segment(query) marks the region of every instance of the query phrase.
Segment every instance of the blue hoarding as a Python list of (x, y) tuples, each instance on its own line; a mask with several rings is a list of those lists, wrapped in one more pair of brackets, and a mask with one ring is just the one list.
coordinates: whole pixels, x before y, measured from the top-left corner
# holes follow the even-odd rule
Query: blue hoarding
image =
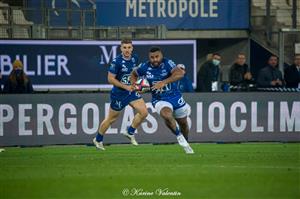
[[(121, 41), (54, 41), (22, 40), (0, 40), (0, 69), (4, 79), (6, 79), (12, 69), (12, 63), (16, 58), (23, 62), (25, 71), (32, 81), (35, 90), (53, 89), (80, 89), (78, 90), (90, 89), (111, 88), (107, 81), (107, 73), (109, 64), (120, 52), (119, 46)], [(138, 54), (140, 61), (145, 61), (148, 55), (148, 51), (151, 45), (159, 45), (164, 52), (165, 56), (171, 59), (177, 63), (182, 63), (186, 65), (187, 74), (195, 86), (196, 80), (196, 40), (159, 40), (149, 41), (133, 41), (135, 50), (134, 53)]]
[(169, 29), (247, 29), (249, 26), (249, 0), (96, 0), (97, 8), (97, 21), (98, 25), (111, 26), (151, 26), (163, 24)]

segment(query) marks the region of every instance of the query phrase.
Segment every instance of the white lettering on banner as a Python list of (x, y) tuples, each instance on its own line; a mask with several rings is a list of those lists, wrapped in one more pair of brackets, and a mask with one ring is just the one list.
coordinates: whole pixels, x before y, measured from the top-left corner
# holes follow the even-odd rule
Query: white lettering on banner
[(246, 113), (246, 105), (242, 102), (236, 102), (231, 105), (230, 112), (231, 117), (230, 118), (231, 129), (235, 132), (239, 133), (243, 132), (246, 128), (247, 122), (246, 120), (242, 120), (241, 119), (239, 127), (237, 124), (237, 120), (236, 113), (238, 108), (239, 108), (241, 113)]
[[(99, 125), (99, 115), (102, 114), (106, 117), (108, 114), (110, 103), (105, 103), (105, 112), (99, 112), (99, 108), (97, 104), (93, 103), (88, 103), (81, 105), (76, 105), (69, 103), (64, 103), (55, 108), (50, 104), (0, 104), (0, 137), (11, 135), (13, 128), (19, 136), (30, 136), (34, 135), (43, 136), (60, 134), (67, 135), (82, 133), (90, 135), (95, 134)], [(225, 125), (228, 125), (228, 130), (234, 132), (243, 133), (268, 132), (300, 132), (300, 101), (288, 102), (284, 101), (278, 102), (269, 101), (267, 106), (261, 110), (266, 111), (258, 114), (258, 102), (252, 101), (250, 106), (246, 106), (244, 102), (238, 101), (226, 106), (220, 102), (215, 102), (205, 105), (205, 110), (202, 102), (197, 102), (196, 105), (192, 105), (194, 111), (192, 115), (194, 117), (193, 121), (196, 122), (195, 128), (197, 133), (202, 133), (205, 128), (205, 123), (208, 124), (208, 132), (219, 133), (224, 133)], [(150, 101), (146, 103), (149, 113), (145, 121), (142, 122), (141, 129), (148, 134), (153, 134), (159, 131), (158, 122), (163, 122), (159, 116), (155, 117), (156, 112)], [(134, 116), (134, 111), (129, 105), (124, 111), (124, 116), (120, 118), (121, 122), (115, 124), (117, 128), (108, 127), (107, 134), (117, 134), (125, 131), (132, 121)], [(229, 110), (228, 115), (227, 123), (225, 123), (225, 112)], [(191, 121), (190, 114), (188, 112), (188, 118), (189, 126)]]
[[(148, 114), (146, 118), (147, 122), (143, 122), (142, 121), (141, 126), (145, 133), (150, 134), (151, 134), (155, 133), (158, 129), (158, 124), (155, 118), (150, 114)], [(155, 113), (156, 111), (154, 107), (153, 108), (152, 103), (148, 102), (147, 104), (146, 102), (146, 107), (152, 111), (152, 113)], [(151, 125), (151, 127), (149, 127), (148, 123), (149, 122)]]
[[(54, 131), (51, 122), (52, 117), (53, 119), (53, 114), (54, 112), (52, 106), (48, 104), (37, 104), (37, 135), (43, 135), (44, 129), (44, 125), (45, 127), (45, 128), (48, 132), (49, 135), (54, 135)], [(45, 115), (44, 113), (45, 111)]]
[[(117, 134), (118, 133), (118, 129), (116, 128), (112, 128), (111, 126), (107, 129), (106, 134)], [(110, 107), (110, 103), (105, 103), (105, 119), (108, 115)]]
[(19, 135), (22, 136), (27, 136), (32, 135), (32, 130), (30, 129), (27, 130), (26, 127), (26, 123), (30, 122), (30, 117), (25, 115), (26, 110), (31, 110), (32, 108), (32, 104), (19, 104), (19, 114), (18, 112), (19, 116), (18, 119)]
[(196, 132), (198, 133), (202, 133), (203, 131), (203, 103), (201, 102), (197, 102), (197, 112), (196, 116), (197, 120), (196, 121), (197, 123), (196, 128)]
[(289, 114), (289, 111), (288, 102), (280, 102), (280, 130), (281, 132), (285, 132), (287, 128), (288, 133), (289, 132), (292, 132), (294, 128), (295, 130), (296, 131), (300, 131), (300, 102), (293, 102), (291, 112), (291, 114)]
[(157, 5), (157, 14), (158, 12), (157, 17), (164, 17), (165, 19), (166, 15), (165, 11), (166, 7), (166, 3), (165, 0), (158, 0)]
[(189, 104), (187, 104), (188, 109), (187, 114), (187, 121), (189, 129), (190, 130), (192, 126), (192, 122), (190, 117), (191, 113), (191, 108)]
[(66, 74), (66, 75), (70, 76), (71, 74), (67, 67), (68, 60), (66, 56), (64, 55), (57, 55), (57, 69), (58, 67), (57, 72), (60, 77), (62, 74), (62, 69), (64, 69), (64, 71)]
[[(222, 132), (225, 127), (225, 109), (224, 105), (220, 102), (212, 102), (214, 103), (210, 104), (208, 111), (208, 118), (209, 120), (208, 125), (211, 131), (217, 133)], [(218, 109), (219, 115), (219, 125), (215, 126), (215, 109)]]
[(55, 66), (55, 61), (54, 63), (55, 56), (53, 55), (46, 55), (45, 58), (44, 62), (45, 70), (45, 75), (48, 76), (55, 76), (55, 71), (52, 71), (48, 68)]
[[(93, 133), (97, 132), (99, 125), (99, 109), (97, 105), (93, 103), (88, 103), (84, 105), (82, 109), (82, 127), (83, 131), (87, 134), (95, 134)], [(92, 113), (92, 118), (91, 118), (93, 122), (92, 128), (89, 128), (88, 125), (89, 118), (88, 115), (89, 110), (91, 110), (93, 114)]]
[[(61, 76), (65, 74), (65, 75), (70, 76), (71, 74), (70, 70), (69, 70), (67, 65), (68, 63), (68, 59), (66, 55), (43, 55), (38, 54), (36, 58), (36, 62), (35, 63), (33, 59), (29, 59), (30, 61), (28, 64), (28, 56), (26, 55), (16, 55), (15, 57), (11, 57), (8, 55), (0, 55), (0, 68), (2, 75), (9, 75), (12, 70), (12, 62), (16, 59), (22, 61), (24, 70), (28, 76), (36, 76), (34, 75), (40, 76), (44, 73), (45, 76), (56, 76), (54, 75)], [(31, 70), (29, 68), (30, 66)]]
[(177, 6), (177, 2), (176, 1), (178, 0), (169, 0), (168, 3), (168, 12), (170, 17), (172, 18), (176, 17), (177, 13), (177, 8), (176, 10)]
[(126, 0), (126, 17), (134, 17), (138, 18), (153, 17), (162, 18), (171, 17), (169, 18), (179, 17), (181, 18), (185, 16), (194, 18), (198, 17), (205, 18), (215, 18), (219, 17), (218, 12), (218, 8), (219, 10), (218, 4), (219, 0), (137, 0)]
[(268, 103), (268, 121), (267, 119), (268, 123), (268, 132), (273, 132), (274, 130), (274, 102), (270, 101)]
[(144, 12), (146, 8), (145, 4), (144, 6), (143, 4), (144, 4), (146, 0), (139, 0), (139, 9), (140, 7), (139, 12), (139, 17), (146, 17), (147, 16), (145, 12)]
[(22, 58), (18, 55), (16, 55), (16, 59), (21, 60), (22, 60), (23, 66), (23, 70), (27, 72), (25, 73), (29, 76), (34, 76), (35, 75), (35, 71), (31, 71), (28, 69), (27, 60), (27, 55), (23, 55), (23, 59), (20, 59)]
[(12, 70), (13, 66), (12, 68), (12, 61), (9, 55), (0, 55), (0, 66), (1, 74), (4, 75), (9, 75)]
[(179, 0), (179, 17), (183, 17), (183, 13), (187, 11), (187, 1), (185, 0)]
[[(59, 109), (59, 118), (58, 116), (59, 122), (59, 128), (62, 134), (67, 135), (76, 134), (77, 132), (77, 119), (75, 115), (76, 115), (76, 108), (73, 104), (69, 103), (64, 103), (66, 104), (61, 105)], [(70, 115), (74, 115), (74, 117), (66, 118), (65, 114), (67, 110), (70, 112)], [(69, 124), (69, 128), (67, 128), (65, 123)]]
[(111, 50), (108, 54), (107, 48), (106, 50), (106, 46), (99, 46), (102, 52), (102, 54), (100, 56), (100, 64), (109, 64), (113, 58), (115, 58), (117, 54), (117, 50), (118, 46), (112, 46)]
[(3, 136), (4, 134), (4, 123), (10, 122), (13, 118), (14, 116), (14, 112), (12, 106), (11, 106), (7, 104), (0, 104), (0, 136)]
[(257, 107), (257, 102), (252, 102), (251, 105), (251, 131), (254, 132), (263, 132), (264, 130), (265, 129), (261, 126), (258, 126), (257, 121), (258, 123), (257, 114), (258, 116)]
[(149, 14), (150, 12), (150, 17), (154, 17), (154, 4), (156, 0), (148, 0), (149, 5), (150, 9)]

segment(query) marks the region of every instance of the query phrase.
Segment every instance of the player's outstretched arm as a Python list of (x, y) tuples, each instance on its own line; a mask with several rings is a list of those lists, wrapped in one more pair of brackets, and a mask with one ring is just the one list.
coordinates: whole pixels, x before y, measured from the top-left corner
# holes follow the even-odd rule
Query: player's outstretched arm
[(172, 83), (173, 82), (180, 80), (182, 77), (183, 79), (184, 73), (185, 75), (185, 71), (179, 67), (176, 67), (172, 70), (171, 75), (171, 76), (164, 80), (163, 79), (164, 84)]
[(127, 90), (131, 92), (134, 90), (132, 86), (123, 84), (118, 80), (116, 79), (116, 75), (109, 72), (108, 73), (108, 82), (113, 85), (120, 88)]
[(171, 75), (171, 76), (166, 79), (165, 79), (162, 81), (157, 82), (157, 83), (150, 88), (153, 90), (159, 90), (163, 88), (164, 86), (168, 84), (179, 80), (184, 76), (185, 72), (184, 70), (178, 67), (176, 67), (172, 70)]

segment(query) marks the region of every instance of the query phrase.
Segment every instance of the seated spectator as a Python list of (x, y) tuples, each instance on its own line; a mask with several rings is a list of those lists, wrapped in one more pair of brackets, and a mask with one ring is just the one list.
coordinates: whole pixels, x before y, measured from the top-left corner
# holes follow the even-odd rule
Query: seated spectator
[(197, 91), (200, 92), (208, 92), (217, 91), (218, 85), (219, 73), (219, 67), (221, 59), (221, 58), (220, 54), (216, 53), (214, 53), (211, 60), (206, 61), (201, 67), (197, 75)]
[[(187, 76), (185, 72), (183, 79), (182, 77), (178, 82), (178, 87), (181, 92), (194, 92), (193, 85), (192, 87), (192, 82)], [(185, 65), (181, 64), (177, 65), (183, 70), (185, 71)]]
[(260, 70), (258, 75), (257, 82), (257, 87), (262, 88), (271, 88), (282, 87), (284, 86), (284, 82), (283, 80), (281, 71), (278, 68), (278, 60), (277, 56), (273, 55), (269, 56), (268, 65)]
[(251, 82), (252, 78), (248, 65), (244, 62), (246, 62), (246, 57), (244, 53), (239, 53), (235, 62), (231, 67), (230, 70), (229, 79), (230, 85), (232, 85), (235, 91), (236, 90), (247, 90), (248, 86)]
[(296, 54), (294, 58), (294, 64), (291, 65), (286, 68), (284, 72), (284, 78), (286, 83), (286, 87), (291, 88), (300, 88), (300, 54)]
[(23, 65), (21, 61), (19, 60), (15, 60), (13, 63), (13, 69), (8, 77), (8, 78), (4, 85), (4, 90), (3, 88), (4, 93), (33, 93), (33, 88), (30, 80), (23, 70)]

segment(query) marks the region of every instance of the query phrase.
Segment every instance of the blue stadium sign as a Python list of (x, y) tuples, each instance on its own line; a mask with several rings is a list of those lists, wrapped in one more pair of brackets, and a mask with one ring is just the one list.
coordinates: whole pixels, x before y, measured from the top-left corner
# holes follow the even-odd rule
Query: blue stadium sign
[[(62, 41), (14, 40), (0, 40), (0, 70), (5, 80), (12, 70), (12, 63), (16, 58), (23, 62), (25, 71), (32, 81), (35, 90), (66, 90), (70, 89), (83, 90), (88, 89), (92, 90), (101, 89), (108, 89), (112, 87), (107, 81), (107, 76), (108, 66), (112, 60), (120, 51), (120, 41)], [(140, 61), (146, 61), (148, 55), (148, 51), (151, 45), (159, 45), (164, 52), (165, 56), (171, 59), (177, 63), (185, 64), (188, 77), (192, 80), (194, 87), (196, 83), (196, 40), (145, 40), (143, 41), (133, 41), (135, 50), (134, 53), (138, 54)]]
[(249, 26), (249, 0), (108, 0), (97, 0), (97, 21), (98, 25), (113, 26), (152, 26), (164, 24), (169, 29), (247, 29)]

